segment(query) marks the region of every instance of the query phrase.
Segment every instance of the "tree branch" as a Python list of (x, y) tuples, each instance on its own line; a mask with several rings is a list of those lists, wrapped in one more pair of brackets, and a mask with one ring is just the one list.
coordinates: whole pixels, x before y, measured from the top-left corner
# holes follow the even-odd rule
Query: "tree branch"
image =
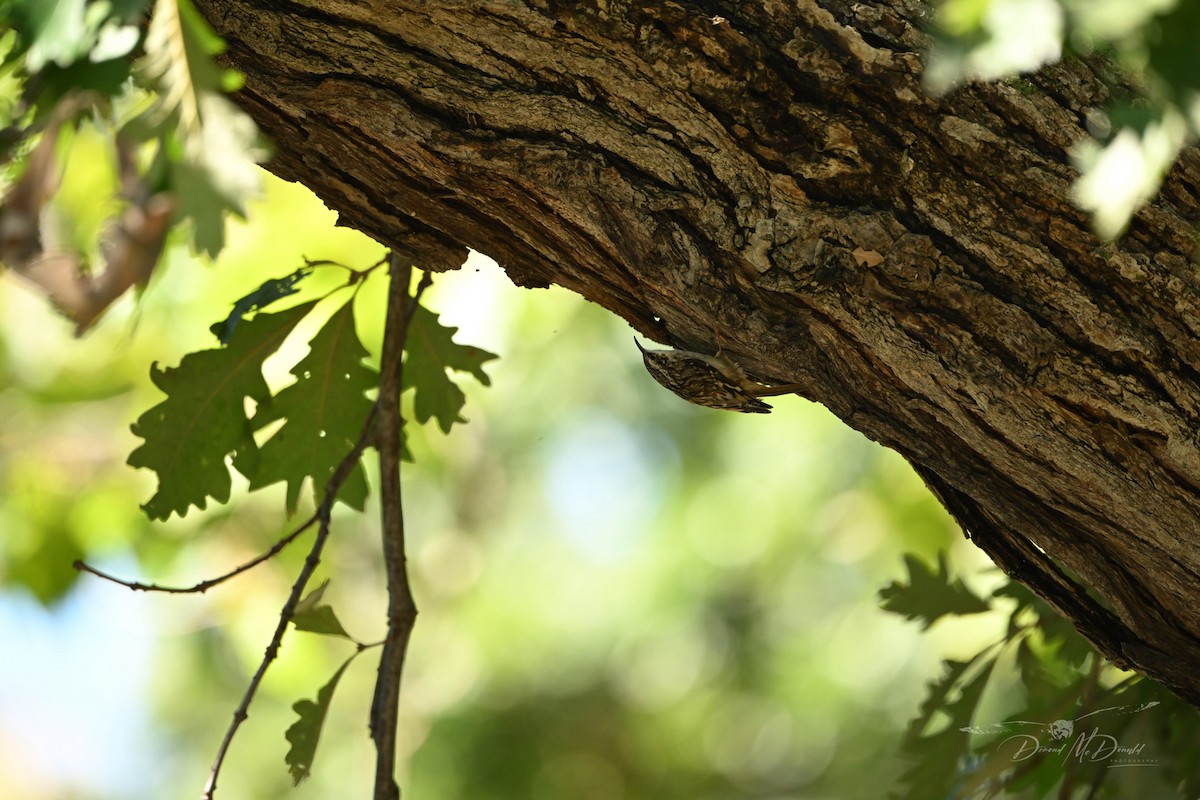
[(388, 590), (388, 628), (383, 647), (370, 717), (370, 728), (377, 752), (374, 800), (397, 800), (400, 794), (394, 778), (398, 700), (405, 655), (417, 613), (407, 574), (401, 492), (400, 467), (403, 422), (400, 411), (402, 384), (403, 354), (408, 326), (421, 293), (428, 284), (428, 273), (424, 274), (409, 303), (409, 293), (412, 268), (393, 253), (385, 330), (381, 358), (380, 386), (377, 406), (380, 410), (376, 446), (379, 453), (382, 527), (382, 542)]
[[(721, 26), (697, 3), (512, 3), (498, 16), (486, 4), (391, 2), (322, 5), (326, 12), (263, 0), (196, 0), (196, 7), (229, 43), (224, 58), (247, 78), (236, 98), (277, 145), (271, 171), (312, 188), (349, 225), (385, 243), (400, 243), (425, 267), (449, 266), (464, 245), (493, 256), (520, 286), (563, 285), (623, 316), (641, 333), (680, 348), (713, 353), (713, 327), (731, 332), (724, 351), (754, 380), (773, 385), (798, 381), (802, 394), (970, 499), (990, 527), (979, 541), (1014, 537), (1008, 570), (1026, 567), (1105, 655), (1142, 669), (1200, 707), (1200, 551), (1188, 535), (1200, 513), (1200, 350), (1196, 343), (1200, 274), (1192, 266), (1200, 208), (1200, 149), (1189, 149), (1120, 242), (1100, 243), (1071, 201), (1071, 149), (1114, 91), (1102, 64), (1071, 58), (1012, 83), (973, 83), (936, 98), (924, 91), (920, 54), (929, 43), (923, 3), (899, 0), (744, 3)], [(429, 18), (428, 26), (403, 23), (415, 11)], [(503, 53), (477, 46), (480, 41), (504, 42)]]
[(136, 591), (184, 594), (189, 593), (202, 593), (268, 560), (280, 552), (319, 520), (315, 512), (303, 523), (280, 540), (268, 550), (251, 560), (220, 576), (202, 581), (189, 587), (173, 587), (125, 580), (104, 572), (77, 559), (72, 565), (76, 570), (89, 573), (100, 578)]
[(326, 487), (322, 500), (313, 517), (319, 522), (317, 534), (304, 564), (280, 613), (280, 620), (258, 668), (233, 715), (233, 719), (222, 741), (210, 770), (210, 775), (202, 796), (203, 800), (213, 800), (220, 771), (229, 748), (239, 727), (248, 716), (248, 709), (270, 665), (277, 656), (284, 635), (309, 580), (319, 564), (322, 551), (330, 530), (331, 512), (339, 490), (354, 468), (366, 447), (373, 443), (376, 420), (380, 416), (378, 400), (367, 417), (357, 442), (339, 464)]

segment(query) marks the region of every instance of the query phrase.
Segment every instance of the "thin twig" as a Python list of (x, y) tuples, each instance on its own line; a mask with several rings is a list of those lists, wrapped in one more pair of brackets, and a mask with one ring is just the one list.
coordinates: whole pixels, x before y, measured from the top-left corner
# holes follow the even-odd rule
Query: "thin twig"
[(405, 314), (404, 323), (404, 332), (406, 337), (408, 325), (410, 324), (420, 299), (424, 292), (432, 284), (432, 273), (427, 271), (422, 272), (415, 291), (411, 299), (407, 304)]
[(210, 770), (210, 775), (202, 796), (203, 800), (212, 800), (221, 768), (235, 734), (248, 715), (249, 706), (270, 665), (277, 656), (284, 635), (309, 580), (319, 564), (322, 551), (330, 530), (331, 513), (339, 490), (358, 462), (365, 448), (372, 444), (379, 405), (377, 400), (364, 424), (358, 440), (337, 467), (325, 489), (322, 500), (314, 516), (319, 523), (317, 534), (304, 564), (280, 613), (280, 620), (258, 668), (233, 715), (233, 719), (226, 732)]
[(417, 613), (407, 574), (401, 492), (400, 466), (402, 425), (400, 401), (404, 349), (408, 327), (421, 294), (429, 284), (428, 273), (424, 274), (415, 292), (409, 297), (412, 267), (393, 254), (390, 272), (390, 283), (382, 352), (378, 405), (380, 411), (376, 445), (379, 455), (382, 528), (382, 541), (388, 592), (388, 626), (381, 656), (370, 718), (370, 730), (376, 749), (375, 800), (398, 800), (400, 793), (394, 777), (399, 693), (406, 651)]
[(76, 570), (89, 573), (100, 578), (136, 591), (183, 594), (188, 593), (202, 593), (270, 559), (280, 552), (319, 520), (315, 513), (311, 517), (262, 554), (226, 573), (214, 578), (205, 580), (189, 587), (173, 587), (125, 580), (106, 573), (80, 560), (76, 560), (73, 565)]
[(233, 721), (227, 729), (210, 770), (210, 775), (202, 797), (206, 800), (210, 800), (214, 795), (220, 771), (233, 738), (241, 724), (248, 716), (248, 708), (268, 668), (276, 657), (284, 635), (307, 582), (319, 564), (321, 551), (330, 530), (328, 510), (323, 509), (316, 537), (304, 565), (280, 614), (280, 620), (257, 670), (233, 715)]
[(319, 259), (315, 260), (304, 257), (305, 267), (310, 269), (318, 267), (337, 267), (345, 270), (351, 273), (351, 283), (356, 283), (360, 281), (367, 275), (388, 261), (388, 256), (385, 256), (366, 268), (358, 269), (349, 266), (336, 261), (325, 259)]

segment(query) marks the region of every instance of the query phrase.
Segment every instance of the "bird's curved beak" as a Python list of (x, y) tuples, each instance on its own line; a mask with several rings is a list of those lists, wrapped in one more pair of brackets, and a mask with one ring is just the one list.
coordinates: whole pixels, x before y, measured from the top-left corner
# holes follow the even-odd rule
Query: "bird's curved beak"
[(648, 352), (640, 343), (635, 337), (634, 341), (640, 352), (644, 355)]

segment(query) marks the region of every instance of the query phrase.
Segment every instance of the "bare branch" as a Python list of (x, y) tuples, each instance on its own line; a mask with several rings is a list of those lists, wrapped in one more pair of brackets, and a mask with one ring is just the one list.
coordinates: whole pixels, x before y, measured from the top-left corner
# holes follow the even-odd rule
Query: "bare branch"
[(248, 709), (267, 670), (276, 657), (284, 635), (309, 580), (319, 564), (322, 551), (330, 530), (330, 516), (339, 490), (354, 468), (366, 447), (372, 444), (380, 404), (376, 401), (355, 444), (339, 464), (329, 481), (314, 517), (319, 522), (318, 531), (304, 564), (280, 613), (280, 620), (258, 668), (233, 715), (233, 719), (218, 750), (210, 771), (210, 775), (202, 796), (203, 800), (211, 800), (215, 792), (220, 771), (233, 738), (241, 724), (248, 716)]
[(402, 420), (400, 410), (402, 383), (403, 354), (408, 326), (420, 297), (431, 278), (426, 271), (410, 299), (409, 294), (412, 267), (393, 254), (385, 331), (381, 359), (380, 389), (377, 403), (380, 411), (376, 445), (379, 455), (383, 550), (388, 591), (388, 627), (381, 657), (370, 717), (370, 728), (377, 752), (374, 800), (399, 800), (399, 790), (394, 779), (398, 700), (405, 656), (417, 612), (407, 575), (400, 475)]
[(205, 580), (188, 587), (173, 587), (125, 580), (106, 573), (77, 559), (72, 565), (76, 570), (89, 573), (103, 579), (136, 591), (183, 594), (188, 593), (202, 593), (270, 559), (280, 552), (314, 524), (319, 519), (315, 513), (303, 523), (262, 554), (228, 572), (217, 577)]

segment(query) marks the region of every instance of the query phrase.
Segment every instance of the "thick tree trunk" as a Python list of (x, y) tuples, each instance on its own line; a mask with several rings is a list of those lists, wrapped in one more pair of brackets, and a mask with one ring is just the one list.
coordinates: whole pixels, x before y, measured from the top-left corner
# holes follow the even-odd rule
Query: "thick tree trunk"
[(764, 383), (797, 382), (849, 424), (907, 457), (980, 547), (1068, 616), (1107, 657), (1145, 671), (1200, 706), (1200, 549), (1193, 540), (1200, 515), (1200, 318), (1200, 279), (1193, 265), (1200, 157), (1188, 151), (1155, 204), (1141, 213), (1119, 244), (1101, 244), (1069, 199), (1068, 149), (1082, 137), (1088, 111), (1105, 103), (1106, 90), (1090, 65), (1069, 62), (1019, 81), (969, 87), (937, 100), (921, 90), (924, 3), (919, 0), (766, 0), (762, 3), (514, 0), (427, 3), (390, 0), (196, 0), (229, 46), (228, 60), (248, 78), (239, 100), (277, 144), (272, 171), (310, 186), (351, 225), (408, 253), (424, 268), (452, 268), (470, 246), (496, 258), (519, 285), (561, 284), (620, 314), (646, 336), (689, 349), (713, 352), (718, 331), (725, 351)]

